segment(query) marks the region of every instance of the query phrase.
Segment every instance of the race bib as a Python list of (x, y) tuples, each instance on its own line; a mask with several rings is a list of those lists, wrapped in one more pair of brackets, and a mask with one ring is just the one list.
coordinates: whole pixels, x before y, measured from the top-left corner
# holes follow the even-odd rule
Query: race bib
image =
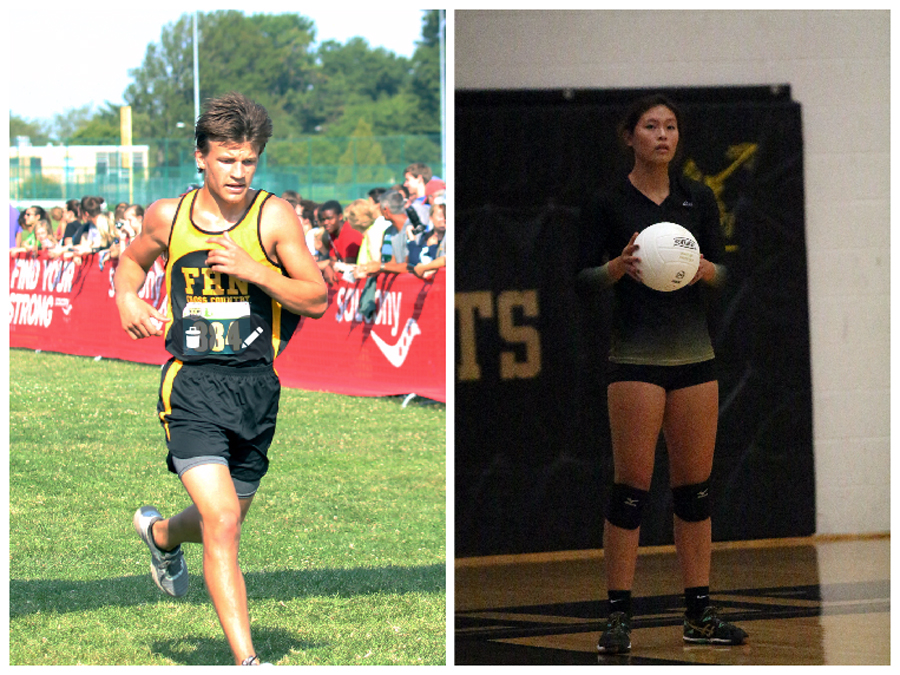
[(203, 356), (212, 354), (217, 355), (234, 355), (244, 351), (264, 332), (262, 326), (253, 327), (249, 302), (229, 302), (201, 303), (191, 302), (186, 305), (183, 312), (184, 347), (185, 355)]

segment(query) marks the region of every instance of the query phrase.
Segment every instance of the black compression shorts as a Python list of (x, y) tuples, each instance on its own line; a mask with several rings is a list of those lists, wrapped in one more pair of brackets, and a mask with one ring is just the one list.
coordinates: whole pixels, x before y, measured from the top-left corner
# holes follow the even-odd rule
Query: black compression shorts
[(667, 391), (671, 391), (717, 380), (715, 364), (715, 358), (695, 363), (675, 366), (644, 365), (609, 362), (606, 370), (607, 384), (624, 381), (635, 381), (653, 384), (661, 387)]

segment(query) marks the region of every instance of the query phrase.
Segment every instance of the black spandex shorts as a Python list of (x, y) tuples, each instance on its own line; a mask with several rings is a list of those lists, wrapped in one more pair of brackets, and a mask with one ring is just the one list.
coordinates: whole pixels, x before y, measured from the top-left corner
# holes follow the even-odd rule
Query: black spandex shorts
[(203, 457), (223, 457), (235, 482), (257, 486), (267, 471), (269, 462), (267, 452), (274, 436), (281, 388), (277, 374), (271, 366), (235, 368), (222, 366), (186, 364), (172, 358), (163, 368), (158, 406), (159, 417), (165, 430), (168, 450), (167, 465), (171, 472), (179, 473), (172, 459), (187, 460)]
[(635, 381), (653, 384), (661, 387), (667, 391), (671, 391), (717, 380), (715, 364), (715, 358), (701, 362), (676, 366), (638, 365), (609, 362), (606, 371), (607, 383), (627, 381)]

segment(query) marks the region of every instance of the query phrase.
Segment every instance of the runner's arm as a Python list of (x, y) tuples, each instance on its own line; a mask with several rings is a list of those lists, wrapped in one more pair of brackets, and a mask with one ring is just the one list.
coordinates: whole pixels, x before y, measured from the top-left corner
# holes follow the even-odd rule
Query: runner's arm
[(302, 233), (302, 227), (294, 211), (286, 201), (273, 197), (266, 202), (262, 216), (262, 243), (268, 254), (285, 269), (286, 276), (253, 260), (227, 233), (208, 241), (219, 244), (221, 248), (211, 250), (207, 260), (211, 270), (228, 274), (249, 282), (261, 288), (286, 309), (298, 315), (319, 319), (327, 309), (328, 290), (318, 266), (309, 251)]

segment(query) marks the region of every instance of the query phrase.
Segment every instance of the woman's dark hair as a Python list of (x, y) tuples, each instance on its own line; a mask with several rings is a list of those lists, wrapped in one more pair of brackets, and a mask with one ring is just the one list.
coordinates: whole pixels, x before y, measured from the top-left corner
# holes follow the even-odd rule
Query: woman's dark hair
[(313, 223), (316, 219), (316, 211), (318, 204), (312, 200), (305, 199), (300, 201), (303, 217)]
[(81, 202), (81, 213), (90, 217), (98, 216), (102, 211), (103, 200), (101, 197), (91, 196), (85, 196)]
[(209, 150), (209, 142), (238, 143), (250, 142), (261, 156), (273, 131), (272, 122), (265, 108), (239, 93), (232, 92), (206, 102), (206, 110), (197, 121), (195, 129), (195, 141), (197, 149), (205, 155)]
[[(641, 98), (634, 101), (627, 110), (617, 129), (619, 140), (628, 155), (633, 157), (633, 149), (626, 144), (626, 137), (632, 134), (642, 116), (649, 110), (657, 106), (664, 106), (671, 110), (675, 117), (679, 132), (679, 136), (682, 129), (682, 115), (680, 110), (669, 98), (662, 94), (653, 94)], [(672, 164), (675, 164), (681, 155), (682, 143), (680, 138)]]
[(388, 191), (387, 188), (381, 187), (377, 187), (368, 191), (367, 196), (373, 199), (376, 204), (380, 201), (381, 196), (385, 194)]
[(65, 207), (66, 211), (71, 212), (77, 217), (75, 218), (80, 218), (81, 214), (81, 202), (76, 199), (70, 199), (66, 202)]
[(50, 220), (45, 210), (41, 207), (37, 205), (33, 205), (29, 208), (35, 209), (39, 219), (45, 219)]

